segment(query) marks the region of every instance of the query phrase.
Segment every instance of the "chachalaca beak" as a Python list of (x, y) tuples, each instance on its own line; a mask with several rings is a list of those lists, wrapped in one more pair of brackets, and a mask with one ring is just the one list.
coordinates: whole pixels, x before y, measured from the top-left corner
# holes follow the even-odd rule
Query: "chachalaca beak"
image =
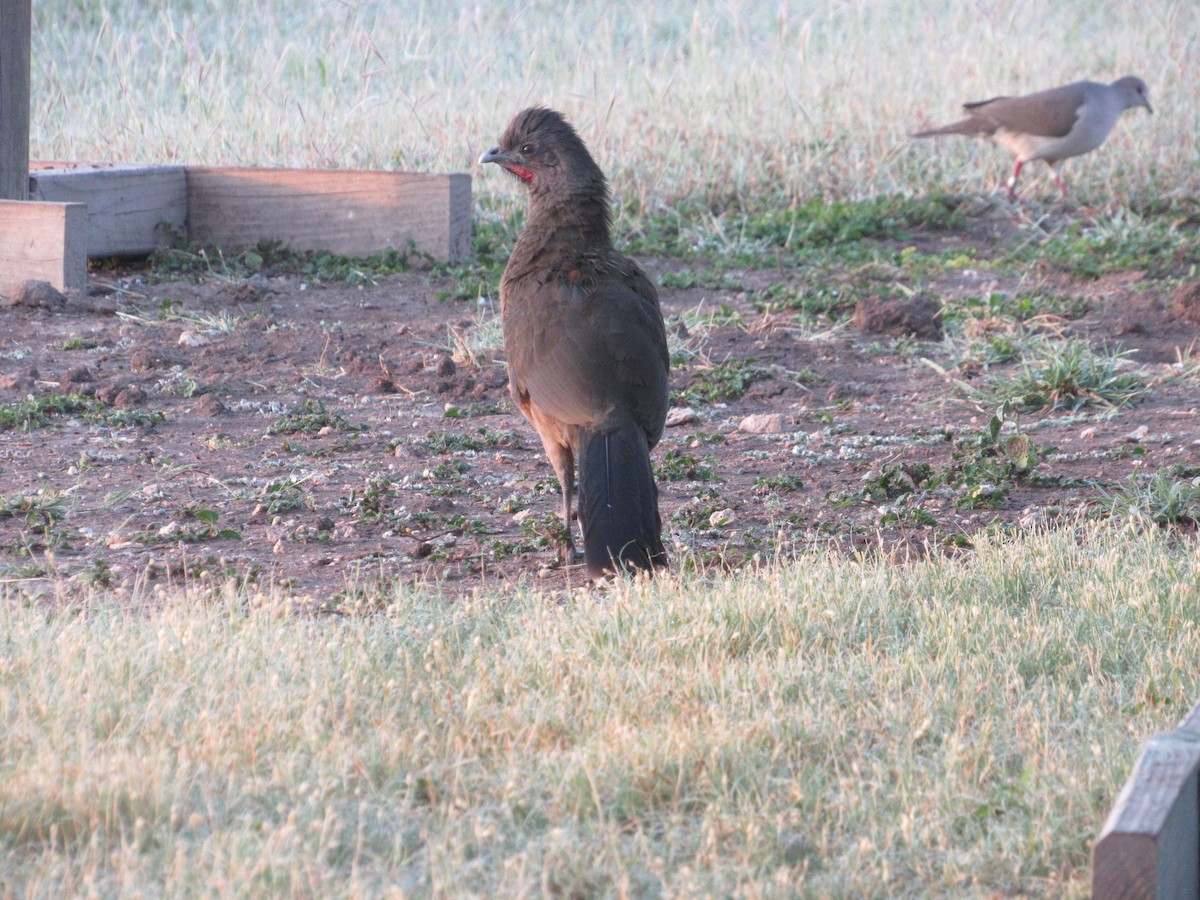
[(484, 152), (478, 159), (479, 164), (494, 163), (501, 165), (510, 164), (518, 164), (518, 160), (504, 150), (500, 146), (496, 146)]
[(511, 154), (500, 146), (496, 146), (483, 153), (479, 159), (479, 163), (495, 163), (527, 184), (531, 183), (534, 177), (533, 173), (523, 164), (520, 156)]

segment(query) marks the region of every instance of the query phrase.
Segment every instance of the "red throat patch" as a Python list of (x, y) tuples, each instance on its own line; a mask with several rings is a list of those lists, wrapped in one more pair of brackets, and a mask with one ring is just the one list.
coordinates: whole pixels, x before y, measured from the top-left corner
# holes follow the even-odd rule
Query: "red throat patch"
[(505, 168), (527, 183), (533, 180), (533, 173), (529, 170), (521, 166), (514, 164), (506, 164)]

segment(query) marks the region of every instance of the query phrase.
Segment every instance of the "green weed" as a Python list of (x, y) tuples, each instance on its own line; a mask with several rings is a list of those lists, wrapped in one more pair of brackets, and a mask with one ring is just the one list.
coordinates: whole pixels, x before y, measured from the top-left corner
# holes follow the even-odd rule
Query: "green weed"
[(1171, 467), (1162, 467), (1151, 475), (1135, 474), (1121, 487), (1112, 491), (1103, 491), (1098, 503), (1108, 516), (1115, 518), (1126, 518), (1161, 525), (1200, 524), (1200, 475), (1183, 474)]
[(754, 493), (763, 496), (774, 494), (786, 494), (804, 490), (804, 482), (800, 476), (787, 474), (771, 476), (760, 476), (755, 479), (754, 488)]
[(754, 381), (767, 377), (768, 373), (763, 369), (752, 366), (753, 360), (740, 360), (732, 359), (719, 364), (706, 367), (700, 365), (694, 369), (694, 382), (682, 392), (682, 397), (685, 402), (691, 404), (711, 404), (740, 398)]
[(1064, 408), (1074, 411), (1086, 406), (1119, 407), (1144, 394), (1148, 387), (1134, 374), (1122, 370), (1122, 364), (1128, 353), (1096, 353), (1081, 339), (1070, 339), (1062, 342), (1042, 342), (1022, 364), (1021, 371), (1010, 379), (994, 379), (985, 390), (968, 389), (969, 394), (989, 406), (1008, 402), (1015, 403), (1023, 412)]
[(284, 415), (268, 428), (268, 434), (316, 434), (326, 429), (341, 431), (364, 431), (366, 426), (353, 424), (341, 414), (328, 411), (322, 401), (306, 398), (300, 403), (293, 405)]
[(720, 480), (712, 468), (702, 463), (692, 456), (683, 451), (673, 448), (665, 451), (655, 469), (658, 480), (667, 482), (680, 481), (698, 481), (703, 482)]
[(417, 262), (428, 262), (428, 256), (418, 252), (413, 244), (401, 249), (389, 248), (381, 253), (359, 258), (319, 251), (292, 251), (277, 241), (261, 240), (256, 246), (237, 254), (226, 255), (219, 247), (196, 245), (159, 248), (152, 253), (150, 259), (152, 278), (207, 275), (218, 275), (225, 278), (245, 278), (260, 274), (270, 277), (289, 275), (319, 281), (349, 284), (372, 284), (389, 275), (407, 271)]

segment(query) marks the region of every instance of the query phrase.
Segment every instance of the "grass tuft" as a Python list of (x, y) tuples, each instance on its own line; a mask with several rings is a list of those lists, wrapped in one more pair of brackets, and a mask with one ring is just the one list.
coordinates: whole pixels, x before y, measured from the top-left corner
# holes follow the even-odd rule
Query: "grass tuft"
[(1094, 353), (1085, 341), (1073, 338), (1063, 341), (1044, 341), (1039, 343), (1022, 362), (1021, 371), (1011, 378), (995, 378), (986, 389), (970, 389), (970, 395), (988, 405), (1014, 404), (1022, 412), (1064, 408), (1074, 410), (1087, 406), (1114, 408), (1125, 405), (1145, 393), (1148, 388), (1138, 376), (1123, 369), (1127, 353)]

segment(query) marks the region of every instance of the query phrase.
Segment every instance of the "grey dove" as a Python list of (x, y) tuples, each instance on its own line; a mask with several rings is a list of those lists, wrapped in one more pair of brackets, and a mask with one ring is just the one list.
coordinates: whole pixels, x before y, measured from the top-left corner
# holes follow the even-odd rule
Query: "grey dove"
[(1060, 173), (1063, 160), (1095, 150), (1104, 142), (1121, 114), (1127, 109), (1142, 106), (1152, 113), (1145, 84), (1139, 77), (1126, 76), (1108, 84), (1082, 81), (1018, 97), (1005, 96), (963, 104), (968, 117), (952, 124), (912, 134), (914, 138), (959, 134), (987, 136), (1017, 158), (1008, 186), (1009, 200), (1015, 200), (1017, 183), (1023, 164), (1033, 160), (1045, 160), (1062, 195), (1067, 195)]

